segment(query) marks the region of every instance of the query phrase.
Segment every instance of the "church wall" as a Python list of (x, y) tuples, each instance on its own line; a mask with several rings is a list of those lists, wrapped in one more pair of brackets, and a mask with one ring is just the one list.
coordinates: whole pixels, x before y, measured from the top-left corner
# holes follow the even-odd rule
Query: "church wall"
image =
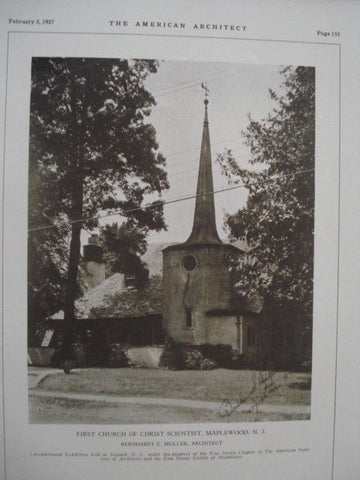
[[(209, 338), (209, 343), (217, 344), (218, 343), (231, 345), (234, 350), (238, 351), (240, 343), (240, 351), (252, 364), (258, 364), (261, 360), (260, 356), (261, 346), (261, 341), (263, 333), (261, 329), (261, 321), (260, 317), (249, 314), (245, 315), (242, 315), (239, 327), (237, 328), (237, 320), (236, 316), (213, 316), (208, 319), (211, 329), (209, 328), (210, 333)], [(248, 332), (249, 328), (253, 331)]]
[(212, 316), (208, 318), (209, 325), (208, 332), (208, 343), (215, 344), (226, 344), (230, 345), (234, 350), (238, 350), (237, 340), (237, 336), (236, 317), (226, 317), (222, 316), (218, 317)]
[[(227, 263), (228, 255), (234, 251), (233, 247), (224, 244), (210, 245), (206, 246), (200, 244), (189, 246), (180, 246), (164, 251), (164, 268), (163, 272), (164, 292), (164, 305), (163, 320), (165, 330), (176, 340), (193, 344), (208, 343), (221, 343), (217, 338), (217, 330), (211, 318), (206, 315), (207, 311), (229, 302), (231, 290), (230, 274)], [(182, 263), (187, 256), (195, 257), (196, 265), (193, 270), (187, 270)], [(191, 313), (191, 326), (186, 322), (190, 311)], [(224, 333), (225, 326), (222, 335), (226, 337), (229, 335)]]

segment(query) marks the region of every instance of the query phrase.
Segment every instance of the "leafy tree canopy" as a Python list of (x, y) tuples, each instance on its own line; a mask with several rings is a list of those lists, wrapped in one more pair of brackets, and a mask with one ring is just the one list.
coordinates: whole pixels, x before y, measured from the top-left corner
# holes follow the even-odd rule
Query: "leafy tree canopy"
[(230, 150), (223, 153), (218, 158), (225, 174), (234, 181), (245, 185), (249, 193), (246, 206), (234, 214), (226, 216), (226, 223), (231, 237), (245, 239), (250, 249), (241, 258), (235, 267), (238, 274), (237, 285), (240, 293), (248, 296), (261, 293), (269, 303), (277, 307), (296, 309), (311, 318), (312, 309), (314, 209), (314, 170), (315, 132), (315, 70), (311, 67), (286, 67), (281, 72), (283, 79), (279, 93), (270, 90), (271, 97), (276, 103), (276, 107), (264, 120), (256, 121), (249, 117), (250, 122), (246, 130), (242, 133), (251, 155), (249, 162), (254, 168), (248, 169), (242, 168)]
[(136, 275), (138, 279), (145, 278), (145, 265), (140, 258), (146, 251), (147, 247), (146, 234), (143, 230), (135, 229), (129, 221), (119, 225), (116, 223), (108, 224), (101, 228), (100, 241), (104, 250), (104, 258), (106, 265), (110, 268), (111, 272), (131, 273)]
[[(32, 68), (32, 85), (30, 139), (30, 168), (46, 173), (46, 183), (51, 182), (51, 196), (54, 215), (65, 214), (72, 219), (74, 215), (72, 191), (77, 184), (83, 184), (83, 204), (82, 213), (84, 217), (93, 217), (100, 209), (113, 208), (131, 209), (141, 204), (145, 195), (155, 191), (160, 192), (168, 187), (165, 167), (165, 158), (158, 150), (155, 128), (146, 120), (156, 102), (143, 83), (149, 74), (156, 73), (158, 66), (157, 62), (150, 60), (127, 60), (76, 58), (34, 58)], [(149, 209), (145, 211), (136, 211), (131, 214), (143, 226), (159, 229), (164, 227), (161, 209)]]
[[(138, 208), (154, 193), (160, 194), (168, 185), (164, 157), (159, 150), (155, 130), (148, 118), (155, 103), (153, 96), (146, 88), (145, 81), (148, 76), (157, 72), (158, 62), (151, 60), (136, 60), (81, 58), (33, 58), (30, 121), (29, 190), (29, 284), (30, 296), (42, 289), (43, 293), (37, 301), (42, 303), (46, 314), (52, 313), (51, 301), (66, 283), (64, 299), (65, 325), (73, 321), (77, 277), (80, 255), (80, 234), (83, 227), (91, 230), (98, 225), (96, 217), (99, 212), (121, 210), (135, 229), (141, 229), (145, 234), (151, 229), (159, 230), (165, 227), (162, 204), (158, 200), (155, 208)], [(65, 256), (68, 264), (65, 283), (61, 265)], [(34, 227), (53, 224), (51, 229), (31, 231)]]

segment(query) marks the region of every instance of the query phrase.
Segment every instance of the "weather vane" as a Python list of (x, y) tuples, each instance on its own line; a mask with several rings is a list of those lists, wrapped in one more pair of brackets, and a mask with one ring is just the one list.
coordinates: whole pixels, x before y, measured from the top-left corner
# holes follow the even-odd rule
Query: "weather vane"
[(209, 89), (207, 87), (203, 82), (201, 85), (201, 86), (205, 91), (205, 102), (207, 105), (208, 101)]

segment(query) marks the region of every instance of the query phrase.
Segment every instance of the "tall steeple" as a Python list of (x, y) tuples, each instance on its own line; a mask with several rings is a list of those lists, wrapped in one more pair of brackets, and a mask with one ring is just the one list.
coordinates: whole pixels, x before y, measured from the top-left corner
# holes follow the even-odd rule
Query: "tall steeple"
[(192, 231), (188, 239), (184, 244), (216, 243), (217, 244), (222, 243), (217, 232), (216, 226), (215, 209), (213, 187), (212, 167), (209, 130), (208, 113), (208, 90), (203, 84), (202, 86), (205, 90), (205, 110), (200, 157), (195, 209), (193, 225)]

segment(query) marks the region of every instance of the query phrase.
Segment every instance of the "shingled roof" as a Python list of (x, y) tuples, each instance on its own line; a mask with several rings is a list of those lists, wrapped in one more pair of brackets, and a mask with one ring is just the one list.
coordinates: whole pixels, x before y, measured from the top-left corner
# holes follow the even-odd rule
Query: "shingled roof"
[[(89, 291), (75, 302), (75, 315), (77, 319), (102, 318), (113, 318), (144, 317), (150, 315), (162, 313), (162, 278), (158, 276), (151, 277), (147, 286), (143, 289), (139, 290), (133, 287), (123, 288), (123, 276), (119, 272), (107, 278), (104, 282), (103, 282)], [(53, 320), (63, 320), (64, 316), (63, 311), (59, 311), (50, 318)]]
[(157, 314), (162, 314), (163, 300), (162, 278), (158, 275), (150, 278), (147, 286), (143, 289), (138, 289), (131, 287), (122, 290), (113, 295), (106, 295), (101, 303), (91, 308), (90, 314), (90, 318), (111, 318), (144, 317)]

